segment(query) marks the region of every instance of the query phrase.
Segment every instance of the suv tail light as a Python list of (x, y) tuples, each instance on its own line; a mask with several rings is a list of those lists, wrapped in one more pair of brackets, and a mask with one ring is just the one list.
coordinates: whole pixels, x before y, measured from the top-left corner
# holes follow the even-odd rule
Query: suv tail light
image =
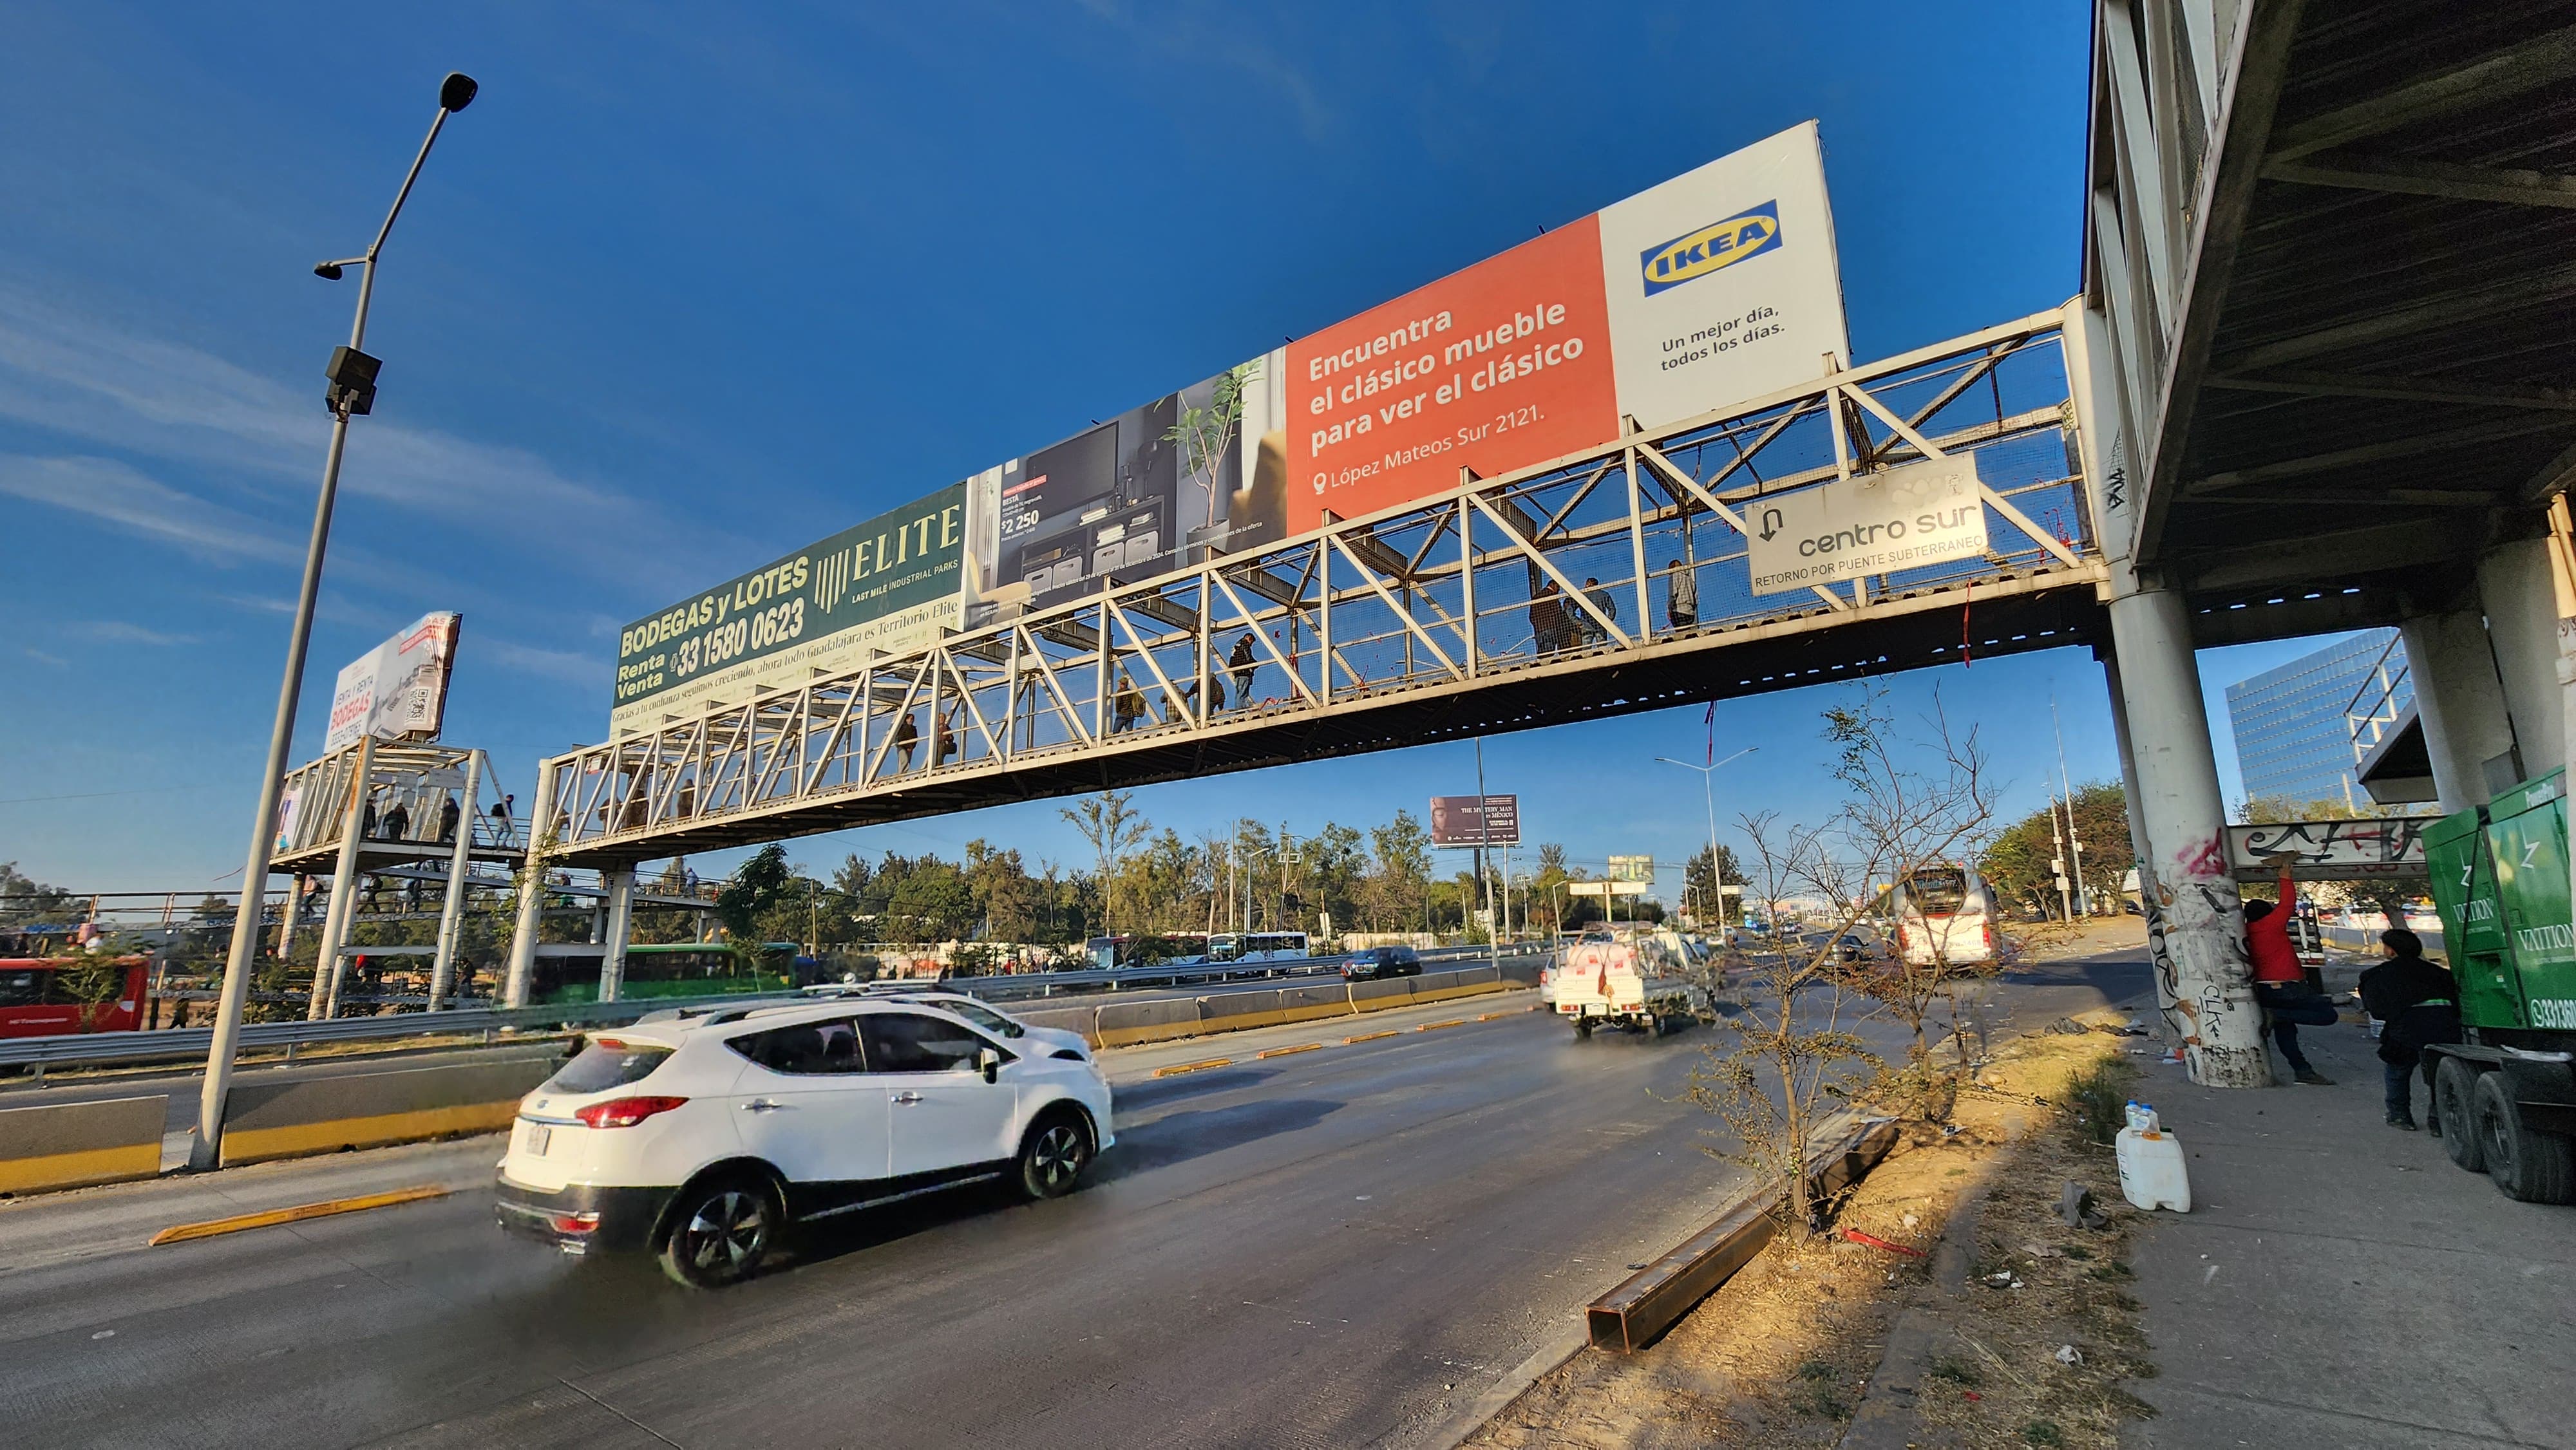
[(621, 1128), (635, 1125), (654, 1115), (685, 1105), (687, 1098), (663, 1096), (636, 1096), (616, 1099), (586, 1106), (576, 1110), (573, 1115), (587, 1126), (597, 1129)]

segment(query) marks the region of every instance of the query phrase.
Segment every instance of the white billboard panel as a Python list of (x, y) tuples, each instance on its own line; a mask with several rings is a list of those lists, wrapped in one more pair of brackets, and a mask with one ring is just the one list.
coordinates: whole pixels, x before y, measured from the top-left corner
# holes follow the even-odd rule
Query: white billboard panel
[(1742, 513), (1751, 531), (1747, 536), (1752, 592), (1759, 595), (1801, 591), (1811, 586), (1981, 555), (1989, 545), (1975, 454), (1944, 456), (1744, 503)]
[(445, 696), (462, 614), (433, 611), (344, 668), (338, 675), (324, 748), (326, 754), (354, 745), (366, 734), (381, 739), (435, 739), (442, 725)]
[(1619, 408), (1648, 429), (1795, 386), (1826, 374), (1826, 353), (1848, 366), (1850, 356), (1831, 213), (1825, 187), (1818, 127), (1811, 120), (1603, 208), (1599, 214), (1600, 247)]

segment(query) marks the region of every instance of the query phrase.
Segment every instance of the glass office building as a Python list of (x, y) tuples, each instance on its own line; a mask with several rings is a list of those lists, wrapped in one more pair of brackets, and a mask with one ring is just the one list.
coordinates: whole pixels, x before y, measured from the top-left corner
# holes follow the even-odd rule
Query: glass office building
[(2227, 687), (2225, 699), (2247, 799), (2275, 798), (2294, 803), (2329, 801), (2347, 805), (2367, 804), (2369, 798), (2357, 781), (2356, 731), (2365, 747), (2377, 738), (2369, 722), (2389, 720), (2413, 700), (2404, 651), (2397, 630), (2384, 629), (2348, 635), (2310, 654)]

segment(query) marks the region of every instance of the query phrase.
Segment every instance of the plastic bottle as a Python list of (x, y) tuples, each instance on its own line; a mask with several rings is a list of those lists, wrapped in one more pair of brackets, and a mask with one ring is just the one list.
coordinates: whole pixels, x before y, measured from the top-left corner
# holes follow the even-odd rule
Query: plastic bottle
[(2126, 1128), (2139, 1131), (2154, 1131), (2160, 1126), (2152, 1106), (2133, 1100), (2126, 1104)]
[(2190, 1211), (2190, 1191), (2184, 1153), (2178, 1139), (2158, 1126), (2152, 1106), (2132, 1104), (2132, 1123), (2143, 1120), (2144, 1126), (2125, 1127), (2117, 1136), (2116, 1151), (2123, 1197), (2133, 1205), (2143, 1209), (2167, 1208), (2180, 1213)]

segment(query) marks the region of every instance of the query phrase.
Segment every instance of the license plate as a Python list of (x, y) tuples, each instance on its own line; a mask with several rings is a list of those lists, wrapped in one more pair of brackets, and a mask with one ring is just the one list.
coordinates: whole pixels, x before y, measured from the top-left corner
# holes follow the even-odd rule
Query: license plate
[(531, 1156), (546, 1156), (550, 1145), (551, 1129), (548, 1125), (528, 1124), (525, 1129), (525, 1151)]

